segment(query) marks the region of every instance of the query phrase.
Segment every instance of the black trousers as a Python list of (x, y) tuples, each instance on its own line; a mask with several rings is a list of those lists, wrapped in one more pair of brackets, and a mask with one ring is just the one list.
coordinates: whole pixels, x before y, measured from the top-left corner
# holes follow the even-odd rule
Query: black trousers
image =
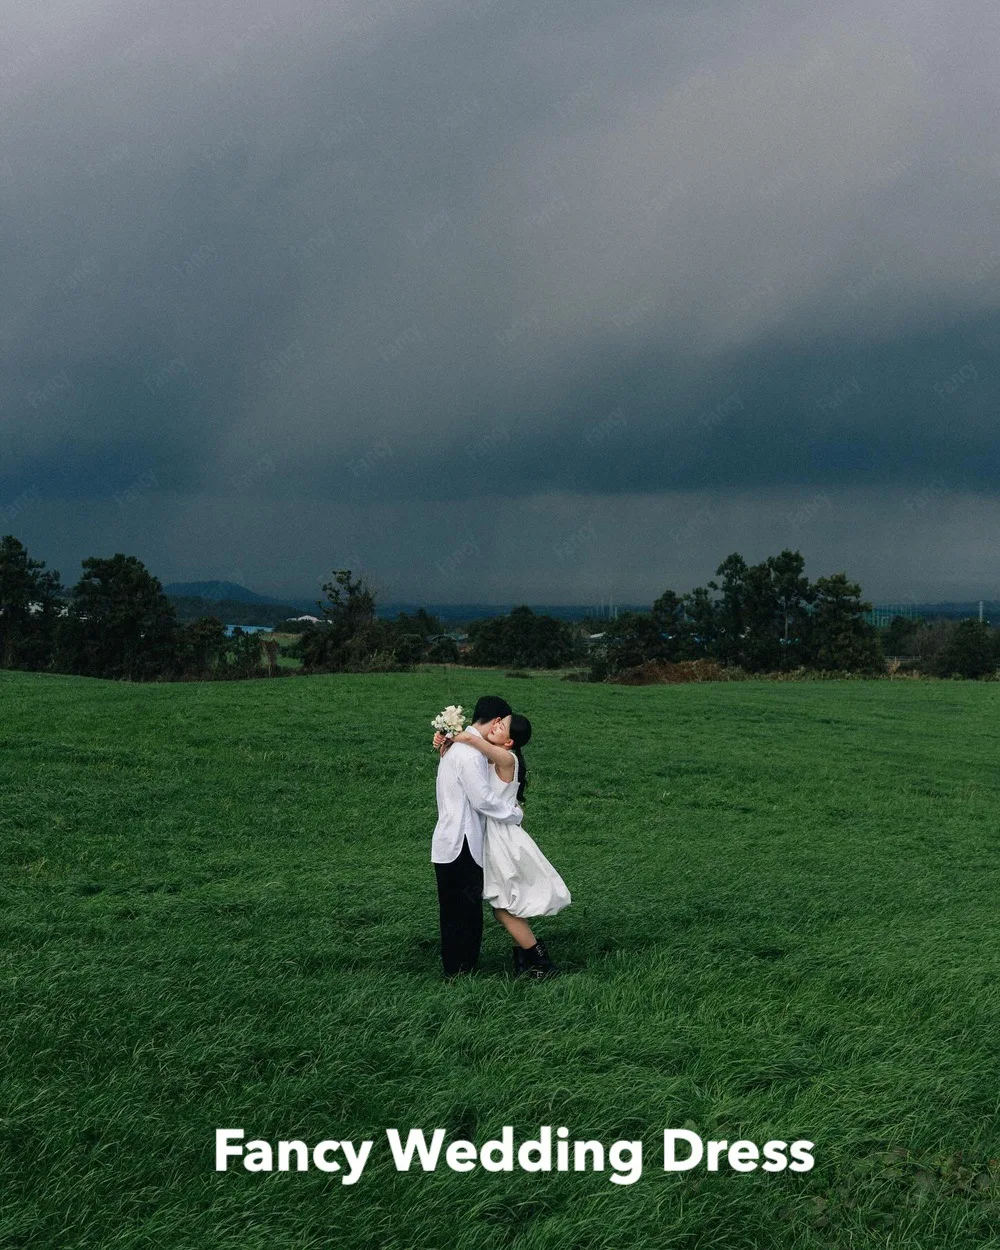
[(467, 841), (463, 839), (462, 851), (453, 862), (434, 864), (438, 891), (442, 962), (445, 975), (474, 970), (478, 961), (483, 933), (483, 869), (472, 857)]

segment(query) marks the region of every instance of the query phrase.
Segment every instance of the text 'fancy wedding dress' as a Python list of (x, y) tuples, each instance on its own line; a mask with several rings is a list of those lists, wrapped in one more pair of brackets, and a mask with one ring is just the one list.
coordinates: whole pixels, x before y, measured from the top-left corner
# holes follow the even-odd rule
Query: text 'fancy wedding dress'
[[(571, 903), (571, 896), (562, 878), (532, 839), (520, 825), (499, 822), (487, 815), (484, 836), (483, 897), (492, 907), (503, 909), (521, 918), (554, 915)], [(492, 764), (489, 771), (491, 784), (502, 797), (514, 803), (518, 784), (518, 763), (515, 756), (515, 770), (512, 782), (505, 782), (499, 778)]]

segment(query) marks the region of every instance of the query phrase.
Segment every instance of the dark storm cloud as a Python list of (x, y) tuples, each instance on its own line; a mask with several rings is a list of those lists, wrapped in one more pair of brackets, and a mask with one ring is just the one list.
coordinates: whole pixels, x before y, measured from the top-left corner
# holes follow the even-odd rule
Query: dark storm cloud
[[(995, 454), (1000, 251), (990, 231), (997, 187), (992, 9), (841, 1), (812, 14), (790, 4), (623, 4), (594, 14), (569, 3), (289, 4), (254, 17), (233, 2), (180, 10), (93, 3), (29, 12), (12, 25), (0, 82), (7, 122), (0, 157), (7, 201), (0, 237), (6, 279), (0, 345), (4, 456), (0, 468), (0, 517), (67, 568), (98, 543), (132, 544), (167, 578), (238, 573), (259, 585), (294, 589), (351, 550), (403, 593), (484, 598), (526, 594), (532, 584), (575, 595), (628, 569), (637, 593), (672, 571), (623, 558), (637, 509), (656, 525), (680, 577), (699, 578), (734, 546), (808, 541), (879, 577), (869, 534), (835, 519), (863, 498), (910, 500), (909, 532), (927, 526), (925, 586), (983, 572), (941, 542), (941, 498), (959, 510), (948, 533), (960, 550), (998, 489)], [(521, 501), (522, 565), (511, 565), (481, 526), (444, 544), (441, 525), (484, 500)], [(827, 500), (804, 529), (793, 519), (819, 497)]]

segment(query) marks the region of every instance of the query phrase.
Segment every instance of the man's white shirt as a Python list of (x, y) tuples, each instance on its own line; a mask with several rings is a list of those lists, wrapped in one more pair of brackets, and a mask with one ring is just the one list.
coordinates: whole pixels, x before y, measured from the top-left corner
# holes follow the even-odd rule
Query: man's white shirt
[[(463, 839), (467, 839), (472, 857), (479, 866), (483, 865), (483, 837), (486, 815), (504, 823), (520, 823), (523, 813), (519, 806), (499, 797), (490, 783), (488, 759), (474, 747), (458, 742), (447, 749), (438, 766), (436, 784), (438, 819), (432, 838), (431, 861), (437, 863), (451, 863), (461, 854)], [(480, 734), (474, 726), (468, 732)]]

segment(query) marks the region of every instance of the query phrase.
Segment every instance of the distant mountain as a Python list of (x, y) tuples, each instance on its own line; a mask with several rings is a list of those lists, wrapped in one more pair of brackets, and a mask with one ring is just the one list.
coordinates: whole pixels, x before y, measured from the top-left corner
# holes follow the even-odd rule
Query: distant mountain
[[(325, 598), (320, 590), (313, 599), (279, 599), (257, 593), (239, 584), (217, 580), (199, 582), (171, 583), (164, 586), (164, 593), (173, 600), (201, 600), (205, 604), (188, 602), (183, 605), (192, 619), (203, 611), (216, 615), (222, 603), (228, 605), (223, 611), (233, 617), (232, 604), (237, 603), (250, 605), (290, 607), (295, 609), (294, 614), (320, 614), (316, 602)], [(377, 616), (383, 619), (392, 619), (402, 612), (413, 614), (420, 606), (444, 622), (467, 621), (494, 617), (509, 613), (517, 604), (452, 603), (448, 604), (401, 602), (389, 602), (377, 604)], [(608, 615), (592, 605), (532, 605), (535, 613), (550, 615), (563, 620), (578, 620), (590, 615)], [(620, 604), (618, 610), (648, 611), (648, 606)]]
[[(917, 614), (928, 619), (938, 618), (959, 619), (975, 618), (979, 616), (980, 601), (971, 602), (955, 602), (951, 601), (919, 604), (914, 605)], [(1000, 612), (1000, 602), (993, 600), (983, 600), (983, 617), (988, 620), (996, 620)]]
[(163, 590), (168, 597), (194, 597), (216, 602), (226, 600), (244, 603), (275, 604), (281, 602), (271, 597), (258, 594), (241, 585), (225, 581), (206, 581), (204, 582), (174, 583), (164, 585)]
[(505, 605), (465, 604), (445, 604), (401, 602), (378, 603), (376, 611), (378, 617), (385, 619), (393, 619), (401, 613), (412, 615), (421, 607), (431, 615), (443, 621), (459, 621), (491, 618), (510, 612), (510, 607)]
[[(279, 599), (257, 593), (239, 584), (217, 580), (199, 582), (171, 583), (164, 586), (164, 592), (170, 599), (198, 600), (217, 605), (224, 601), (231, 606), (235, 602), (250, 605), (277, 605), (296, 608), (296, 614), (319, 614), (316, 600), (325, 598), (320, 590), (313, 599), (288, 598)], [(399, 602), (377, 604), (377, 615), (384, 619), (392, 619), (402, 612), (413, 614), (420, 606), (441, 620), (450, 622), (489, 618), (509, 613), (517, 604), (485, 604), (481, 603), (447, 604)], [(566, 620), (576, 620), (588, 615), (598, 615), (598, 609), (591, 605), (530, 605), (536, 613), (549, 615)], [(648, 610), (646, 607), (621, 604), (618, 609)], [(194, 610), (196, 605), (184, 605)]]
[[(873, 604), (875, 611), (883, 620), (894, 615), (900, 615), (908, 618), (921, 617), (926, 620), (943, 619), (955, 620), (979, 617), (980, 601), (973, 602), (945, 601), (917, 603), (882, 602)], [(984, 620), (994, 621), (1000, 618), (1000, 602), (993, 600), (982, 600)]]
[[(390, 619), (402, 612), (413, 614), (421, 605), (430, 614), (446, 622), (467, 621), (478, 619), (487, 619), (506, 614), (524, 601), (502, 605), (477, 603), (457, 604), (445, 604), (425, 603), (421, 604), (392, 602), (378, 605), (377, 616)], [(588, 616), (608, 615), (607, 609), (602, 610), (593, 605), (548, 605), (528, 604), (537, 615), (548, 615), (565, 621), (576, 621)], [(648, 606), (621, 604), (616, 606), (616, 611), (648, 611)]]
[[(205, 600), (205, 605), (188, 603), (184, 605), (192, 616), (204, 611), (217, 615), (222, 603), (227, 604), (222, 613), (234, 616), (234, 604), (280, 607), (283, 611), (275, 615), (276, 621), (290, 614), (320, 614), (315, 600), (324, 598), (320, 590), (313, 599), (279, 599), (257, 593), (239, 584), (219, 580), (198, 582), (172, 583), (164, 586), (164, 593), (172, 599)], [(463, 622), (508, 614), (516, 604), (451, 603), (447, 604), (399, 602), (377, 604), (377, 615), (385, 620), (395, 618), (401, 611), (411, 615), (421, 606), (444, 622)], [(898, 605), (876, 604), (879, 609), (904, 607), (904, 614), (920, 615), (926, 619), (943, 618), (956, 619), (978, 615), (980, 605), (976, 603), (945, 602)], [(570, 621), (580, 620), (587, 616), (609, 616), (607, 605), (542, 605), (530, 604), (535, 612)], [(984, 616), (989, 620), (1000, 619), (1000, 602), (984, 601)], [(616, 604), (616, 611), (648, 611), (649, 605)]]
[(275, 627), (303, 614), (293, 605), (276, 603), (249, 603), (235, 599), (208, 600), (198, 596), (168, 595), (168, 599), (173, 605), (178, 619), (183, 622), (190, 622), (206, 616), (216, 617), (228, 625)]

